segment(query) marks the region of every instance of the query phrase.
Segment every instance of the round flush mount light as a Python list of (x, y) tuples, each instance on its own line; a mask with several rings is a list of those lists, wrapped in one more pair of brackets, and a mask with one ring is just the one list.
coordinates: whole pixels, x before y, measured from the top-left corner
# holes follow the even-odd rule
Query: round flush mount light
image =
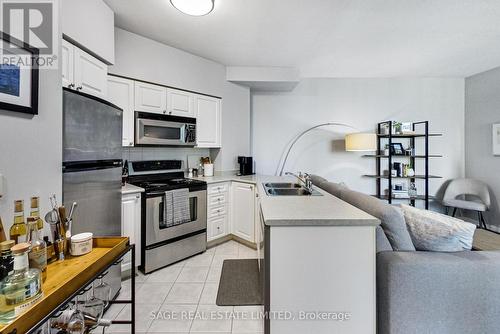
[(209, 14), (213, 10), (214, 6), (214, 0), (170, 0), (171, 3), (175, 8), (184, 13), (193, 16), (201, 16)]

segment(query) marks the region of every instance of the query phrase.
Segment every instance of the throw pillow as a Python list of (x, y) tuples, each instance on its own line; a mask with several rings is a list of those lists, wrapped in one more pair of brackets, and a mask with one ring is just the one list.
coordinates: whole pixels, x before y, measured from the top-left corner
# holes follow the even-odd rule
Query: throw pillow
[(455, 252), (466, 250), (471, 250), (472, 246), (473, 238), (476, 227), (475, 225), (462, 220), (431, 211), (427, 210), (418, 209), (408, 205), (401, 204), (400, 206), (403, 212), (410, 236), (416, 249), (424, 251)]

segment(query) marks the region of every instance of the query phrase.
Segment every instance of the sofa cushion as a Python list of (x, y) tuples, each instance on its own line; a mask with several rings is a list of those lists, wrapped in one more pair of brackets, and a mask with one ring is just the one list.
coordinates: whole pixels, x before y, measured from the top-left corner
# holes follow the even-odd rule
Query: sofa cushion
[(381, 225), (394, 251), (415, 251), (410, 235), (407, 229), (403, 214), (400, 210), (374, 197), (354, 191), (345, 189), (341, 191), (341, 199), (381, 220)]
[(317, 186), (328, 192), (336, 197), (341, 198), (341, 192), (348, 189), (344, 184), (338, 183), (328, 182), (324, 182)]
[(402, 204), (400, 206), (403, 212), (408, 229), (414, 245), (417, 250), (444, 252), (454, 252), (466, 250), (470, 250), (472, 247), (473, 238), (476, 227), (475, 225), (462, 220), (431, 211), (416, 208)]
[(378, 253), (384, 251), (392, 251), (393, 249), (383, 230), (380, 226), (376, 226), (376, 252)]

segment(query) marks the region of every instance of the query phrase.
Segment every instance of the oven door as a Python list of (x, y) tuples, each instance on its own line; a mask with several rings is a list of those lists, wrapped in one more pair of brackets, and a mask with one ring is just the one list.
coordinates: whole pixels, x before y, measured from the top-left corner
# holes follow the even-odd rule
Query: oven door
[(164, 221), (164, 196), (160, 196), (151, 197), (146, 199), (146, 239), (145, 243), (146, 247), (160, 243), (206, 229), (207, 225), (207, 199), (206, 190), (190, 192), (189, 194), (190, 214), (191, 218), (189, 222), (174, 226), (166, 227)]
[(186, 124), (182, 123), (157, 120), (142, 118), (136, 118), (136, 143), (139, 145), (161, 145), (184, 146), (193, 146), (195, 143), (186, 142)]

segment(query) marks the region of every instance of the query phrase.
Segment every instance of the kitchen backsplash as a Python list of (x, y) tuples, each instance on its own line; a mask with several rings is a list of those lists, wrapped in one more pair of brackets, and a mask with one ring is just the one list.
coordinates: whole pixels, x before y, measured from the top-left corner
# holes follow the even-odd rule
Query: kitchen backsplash
[(189, 148), (163, 147), (124, 147), (122, 156), (124, 160), (134, 161), (151, 160), (183, 160), (183, 168), (187, 170), (187, 157), (191, 155), (207, 156), (211, 155), (209, 149), (197, 148)]

